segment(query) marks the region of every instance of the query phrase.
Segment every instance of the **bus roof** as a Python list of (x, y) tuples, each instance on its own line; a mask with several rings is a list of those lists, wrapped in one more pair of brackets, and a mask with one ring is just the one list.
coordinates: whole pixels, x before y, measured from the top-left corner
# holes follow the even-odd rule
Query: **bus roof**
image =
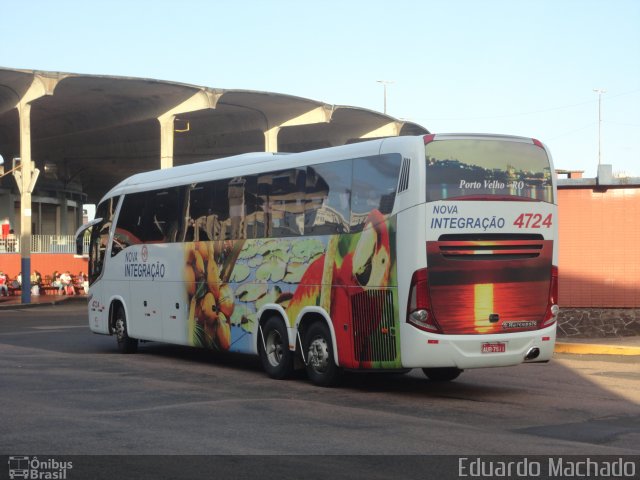
[(463, 133), (445, 133), (428, 135), (387, 137), (368, 141), (298, 153), (278, 153), (262, 152), (248, 153), (164, 169), (160, 169), (136, 174), (124, 180), (109, 190), (101, 200), (128, 193), (189, 184), (199, 182), (259, 173), (266, 170), (276, 170), (363, 156), (376, 155), (381, 151), (383, 144), (394, 144), (398, 147), (412, 143), (421, 145), (428, 137), (432, 140), (463, 139), (498, 139), (531, 143), (537, 142), (530, 138), (506, 135)]
[(351, 157), (373, 155), (378, 153), (382, 144), (385, 140), (405, 139), (410, 138), (415, 142), (420, 137), (393, 137), (310, 151), (298, 153), (276, 153), (262, 152), (250, 153), (206, 161), (164, 169), (155, 170), (132, 175), (109, 190), (101, 200), (123, 194), (154, 189), (237, 176), (255, 174), (265, 170), (267, 163), (269, 170), (283, 169)]

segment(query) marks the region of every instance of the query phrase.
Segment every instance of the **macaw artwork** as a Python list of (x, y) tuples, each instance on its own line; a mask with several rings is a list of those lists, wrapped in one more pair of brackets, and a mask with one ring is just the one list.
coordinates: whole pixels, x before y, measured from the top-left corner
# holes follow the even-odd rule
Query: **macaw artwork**
[(188, 337), (192, 345), (215, 349), (250, 352), (251, 336), (257, 334), (257, 315), (265, 305), (279, 305), (285, 313), (290, 327), (295, 327), (300, 315), (309, 307), (319, 307), (331, 317), (335, 334), (340, 364), (352, 368), (389, 368), (400, 365), (398, 339), (395, 260), (392, 247), (395, 236), (395, 222), (374, 209), (367, 215), (360, 232), (324, 236), (205, 242), (192, 242), (185, 244), (185, 282), (189, 303)]

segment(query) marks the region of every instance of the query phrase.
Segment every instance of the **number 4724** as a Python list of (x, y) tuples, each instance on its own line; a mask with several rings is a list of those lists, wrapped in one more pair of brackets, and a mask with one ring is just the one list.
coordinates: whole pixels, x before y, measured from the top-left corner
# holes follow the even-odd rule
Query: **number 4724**
[(550, 228), (552, 225), (552, 214), (549, 214), (543, 219), (542, 214), (524, 213), (519, 215), (513, 224), (519, 228), (544, 228), (542, 227)]

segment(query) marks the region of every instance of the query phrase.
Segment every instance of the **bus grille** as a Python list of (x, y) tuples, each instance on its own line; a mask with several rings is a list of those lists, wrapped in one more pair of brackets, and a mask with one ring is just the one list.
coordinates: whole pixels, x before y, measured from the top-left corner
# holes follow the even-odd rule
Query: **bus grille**
[(353, 332), (355, 360), (359, 362), (380, 361), (393, 361), (396, 357), (396, 339), (394, 323), (394, 306), (392, 289), (379, 289), (359, 293), (351, 296), (351, 302), (353, 317)]
[(543, 247), (543, 237), (539, 235), (494, 235), (450, 235), (440, 236), (437, 247), (443, 258), (454, 260), (513, 260), (535, 258), (539, 257)]
[(399, 194), (400, 193), (408, 189), (409, 182), (410, 164), (410, 158), (404, 158), (402, 163), (400, 176), (397, 190)]

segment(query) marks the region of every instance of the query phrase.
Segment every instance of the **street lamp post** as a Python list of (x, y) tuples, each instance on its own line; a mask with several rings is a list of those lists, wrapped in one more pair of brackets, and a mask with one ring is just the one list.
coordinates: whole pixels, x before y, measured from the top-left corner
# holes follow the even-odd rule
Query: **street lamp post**
[(606, 93), (606, 90), (602, 89), (596, 89), (598, 88), (592, 90), (598, 94), (598, 165), (602, 164), (601, 163), (601, 124), (602, 120), (601, 111), (601, 98), (603, 93)]
[(377, 80), (377, 83), (381, 83), (383, 85), (384, 93), (383, 92), (384, 98), (384, 111), (383, 109), (384, 114), (387, 114), (387, 86), (394, 83), (393, 81), (383, 80)]

